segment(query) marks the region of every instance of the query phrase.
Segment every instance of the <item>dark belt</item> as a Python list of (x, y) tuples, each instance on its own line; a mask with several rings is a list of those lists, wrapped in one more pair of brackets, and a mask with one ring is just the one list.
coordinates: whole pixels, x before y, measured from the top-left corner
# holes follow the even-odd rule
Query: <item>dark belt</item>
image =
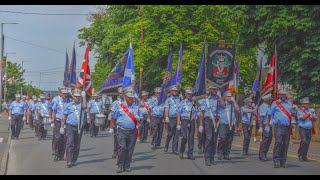
[(72, 127), (78, 127), (78, 125), (72, 125), (67, 123), (67, 125), (71, 126)]
[(123, 130), (134, 130), (136, 128), (130, 128), (132, 129), (126, 128), (122, 128), (124, 127), (117, 126), (117, 128), (119, 128)]

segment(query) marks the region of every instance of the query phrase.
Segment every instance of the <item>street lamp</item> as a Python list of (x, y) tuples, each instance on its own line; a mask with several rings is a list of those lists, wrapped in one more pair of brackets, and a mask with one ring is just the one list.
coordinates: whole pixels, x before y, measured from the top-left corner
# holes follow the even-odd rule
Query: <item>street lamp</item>
[(6, 84), (7, 84), (7, 68), (8, 54), (17, 54), (13, 52), (14, 53), (6, 53), (6, 57), (5, 68), (5, 76), (6, 78), (5, 78), (4, 93), (4, 102), (6, 102), (7, 87)]
[[(19, 24), (17, 23), (1, 23), (1, 60), (3, 60), (4, 46), (4, 36), (3, 29), (3, 25), (8, 24)], [(0, 80), (0, 111), (2, 111), (2, 80)], [(0, 75), (2, 75), (2, 68), (0, 68)]]

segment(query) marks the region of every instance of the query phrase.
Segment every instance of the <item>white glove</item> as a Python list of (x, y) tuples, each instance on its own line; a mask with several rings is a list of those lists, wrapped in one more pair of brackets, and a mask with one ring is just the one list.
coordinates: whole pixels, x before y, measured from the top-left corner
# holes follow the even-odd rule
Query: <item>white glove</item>
[(231, 101), (234, 102), (235, 102), (235, 101), (234, 97), (231, 97)]
[(170, 122), (169, 117), (166, 117), (165, 122), (168, 123)]
[(176, 126), (177, 130), (181, 130), (181, 125), (178, 125)]
[(27, 120), (26, 119), (25, 115), (23, 118), (23, 121)]
[(44, 114), (41, 113), (41, 116), (44, 117)]
[(202, 133), (203, 131), (203, 126), (201, 124), (199, 127), (199, 132)]
[(60, 134), (64, 134), (65, 132), (64, 128), (60, 128), (60, 132), (59, 130)]
[(217, 92), (217, 96), (220, 97), (221, 97), (221, 93), (219, 89)]
[(258, 133), (262, 133), (262, 131), (263, 131), (261, 127), (260, 127), (258, 131)]
[(111, 113), (109, 113), (108, 116), (108, 120), (111, 120)]
[(150, 122), (150, 118), (147, 118), (147, 122)]
[(54, 122), (51, 122), (51, 127), (54, 128)]
[(266, 132), (267, 133), (271, 132), (270, 131), (270, 126), (265, 126), (265, 129), (264, 129)]
[(309, 111), (310, 113), (314, 113), (316, 111), (314, 109), (310, 109)]
[(11, 120), (11, 116), (10, 117), (9, 115), (8, 120)]
[(86, 96), (86, 92), (84, 91), (82, 91), (81, 94), (82, 97), (85, 97)]
[(110, 128), (109, 131), (110, 134), (113, 134), (114, 131), (113, 128)]

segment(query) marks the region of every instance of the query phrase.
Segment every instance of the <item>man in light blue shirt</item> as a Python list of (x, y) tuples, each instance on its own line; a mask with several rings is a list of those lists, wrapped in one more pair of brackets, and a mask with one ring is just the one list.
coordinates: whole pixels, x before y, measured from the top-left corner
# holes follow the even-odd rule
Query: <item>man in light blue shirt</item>
[(279, 99), (273, 102), (271, 106), (267, 121), (265, 128), (265, 132), (267, 132), (271, 131), (270, 128), (270, 119), (272, 119), (274, 124), (274, 129), (275, 141), (273, 154), (274, 168), (278, 168), (280, 167), (287, 168), (286, 159), (287, 161), (287, 153), (289, 145), (290, 139), (290, 126), (291, 116), (293, 112), (293, 107), (291, 102), (286, 97), (288, 93), (284, 90), (282, 90), (278, 93), (279, 95)]
[[(80, 146), (80, 141), (78, 129), (80, 129), (79, 125), (79, 121), (81, 121), (80, 123), (83, 124), (86, 107), (82, 107), (82, 105), (80, 101), (81, 93), (85, 93), (84, 91), (82, 92), (78, 90), (74, 90), (73, 93), (73, 101), (68, 103), (64, 109), (61, 124), (60, 133), (62, 134), (66, 134), (67, 140), (66, 145), (67, 167), (69, 168), (76, 165), (76, 162), (79, 154)], [(81, 116), (81, 120), (80, 119)]]
[(317, 122), (317, 117), (314, 109), (309, 107), (309, 102), (310, 102), (308, 97), (305, 97), (300, 100), (302, 107), (299, 108), (297, 114), (300, 137), (301, 141), (300, 142), (300, 146), (298, 150), (298, 153), (299, 161), (309, 161), (307, 157), (307, 155), (310, 143), (311, 142), (312, 130), (314, 130), (313, 123)]
[(195, 102), (193, 99), (193, 88), (187, 88), (186, 87), (185, 92), (186, 99), (182, 100), (178, 105), (177, 126), (177, 130), (181, 130), (182, 134), (181, 146), (180, 147), (179, 156), (182, 160), (184, 158), (183, 154), (185, 150), (186, 144), (188, 141), (188, 144), (187, 159), (195, 160), (195, 158), (193, 155), (194, 142), (195, 124), (195, 113), (196, 115), (195, 106)]
[[(134, 149), (136, 142), (136, 135), (137, 131), (136, 126), (142, 117), (139, 112), (139, 107), (135, 104), (133, 102), (135, 92), (131, 90), (127, 90), (125, 93), (125, 102), (118, 105), (118, 107), (113, 114), (113, 118), (117, 119), (117, 127), (118, 149), (118, 160), (117, 164), (118, 166), (117, 173), (120, 173), (124, 171), (130, 172), (133, 170), (129, 167), (132, 161), (132, 157)], [(113, 120), (111, 126), (114, 127), (114, 122)]]
[(164, 111), (163, 104), (159, 105), (158, 104), (159, 98), (160, 100), (161, 91), (161, 87), (158, 87), (154, 89), (154, 91), (155, 95), (151, 98), (150, 102), (151, 116), (151, 120), (150, 125), (151, 123), (151, 129), (152, 141), (151, 143), (152, 149), (156, 149), (160, 148), (164, 125)]
[(49, 114), (49, 102), (45, 99), (45, 95), (43, 94), (41, 94), (40, 97), (40, 101), (38, 106), (37, 107), (38, 117), (40, 122), (39, 131), (38, 131), (39, 133), (38, 140), (42, 140), (40, 139), (46, 140), (47, 132), (47, 128), (48, 126), (51, 122)]
[(262, 139), (259, 150), (259, 159), (262, 161), (268, 161), (267, 155), (269, 148), (271, 144), (272, 138), (272, 127), (270, 127), (270, 131), (268, 132), (263, 131), (266, 125), (267, 120), (270, 109), (270, 105), (272, 104), (273, 100), (271, 94), (267, 94), (262, 97), (263, 102), (264, 101), (260, 106), (258, 110), (258, 114), (260, 118), (260, 127), (258, 132), (261, 133), (262, 133)]
[(218, 151), (217, 149), (218, 155), (218, 160), (222, 160), (222, 158), (226, 160), (232, 160), (229, 156), (231, 149), (234, 134), (235, 128), (236, 115), (240, 115), (240, 111), (239, 107), (232, 96), (232, 92), (228, 91), (226, 91), (223, 96), (225, 101), (226, 107), (226, 108), (221, 107), (220, 114), (219, 137), (218, 146)]
[(140, 124), (139, 125), (140, 141), (137, 142), (146, 143), (147, 138), (148, 134), (148, 130), (150, 121), (150, 102), (148, 98), (149, 93), (145, 91), (142, 91), (141, 94), (142, 95), (141, 104), (139, 108), (139, 110), (143, 118)]
[(11, 138), (14, 139), (19, 139), (20, 132), (22, 127), (23, 121), (28, 113), (26, 113), (27, 107), (25, 103), (25, 102), (20, 100), (21, 95), (19, 94), (15, 94), (16, 100), (12, 102), (9, 108), (9, 122), (11, 119), (11, 130), (12, 134)]
[(168, 131), (165, 146), (164, 151), (167, 152), (168, 150), (169, 144), (173, 136), (172, 148), (172, 152), (176, 155), (179, 155), (178, 149), (179, 135), (179, 130), (177, 130), (177, 124), (178, 104), (180, 103), (181, 99), (178, 95), (178, 89), (176, 85), (170, 86), (171, 96), (167, 98), (164, 104), (165, 111), (164, 115), (165, 119), (166, 124), (167, 122)]
[(33, 120), (32, 122), (34, 125), (35, 132), (35, 136), (38, 137), (38, 128), (39, 130), (38, 123), (38, 116), (37, 112), (38, 100), (36, 96), (32, 96), (33, 101), (30, 106), (30, 112)]
[[(93, 100), (90, 100), (88, 104), (88, 110), (90, 126), (90, 136), (92, 137), (94, 136), (95, 138), (98, 134), (99, 126), (96, 126), (95, 121), (95, 116), (98, 114), (102, 114), (102, 113), (104, 109), (104, 105), (100, 99), (99, 98), (98, 94), (94, 93), (93, 94)], [(99, 124), (102, 125), (104, 124)]]

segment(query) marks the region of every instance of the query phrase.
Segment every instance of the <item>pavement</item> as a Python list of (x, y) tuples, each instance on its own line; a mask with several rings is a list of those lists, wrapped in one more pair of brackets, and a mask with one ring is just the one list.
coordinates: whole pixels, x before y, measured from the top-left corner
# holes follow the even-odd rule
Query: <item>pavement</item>
[(6, 172), (7, 162), (9, 154), (9, 150), (11, 142), (11, 132), (10, 134), (8, 130), (9, 124), (8, 117), (6, 113), (1, 113), (0, 116), (0, 175), (4, 175)]
[[(137, 143), (135, 149), (131, 166), (134, 171), (121, 173), (120, 175), (210, 175), (260, 175), (264, 174), (281, 175), (289, 175), (298, 174), (311, 175), (315, 174), (320, 175), (320, 159), (315, 156), (315, 159), (308, 162), (299, 162), (295, 150), (297, 144), (291, 145), (287, 160), (288, 168), (274, 168), (272, 161), (263, 162), (259, 161), (257, 149), (259, 142), (252, 142), (250, 146), (249, 156), (245, 157), (241, 156), (242, 137), (235, 137), (230, 156), (232, 160), (217, 160), (217, 164), (209, 167), (204, 164), (203, 154), (198, 154), (198, 150), (195, 146), (194, 153), (196, 160), (181, 159), (170, 152), (170, 146), (168, 152), (163, 152), (163, 146), (165, 139), (165, 134), (162, 140), (162, 149), (151, 150), (150, 140), (150, 136), (146, 143)], [(11, 175), (105, 175), (117, 175), (116, 159), (111, 158), (113, 151), (113, 136), (104, 131), (99, 133), (98, 137), (90, 139), (89, 135), (84, 135), (82, 139), (80, 152), (77, 164), (78, 165), (67, 169), (65, 161), (54, 162), (51, 153), (52, 130), (48, 130), (48, 139), (39, 141), (35, 138), (34, 133), (29, 127), (25, 127), (22, 131), (19, 140), (12, 140), (11, 142), (6, 174)], [(310, 148), (319, 148), (319, 144), (310, 146)], [(270, 150), (268, 156), (270, 159), (272, 150)]]

